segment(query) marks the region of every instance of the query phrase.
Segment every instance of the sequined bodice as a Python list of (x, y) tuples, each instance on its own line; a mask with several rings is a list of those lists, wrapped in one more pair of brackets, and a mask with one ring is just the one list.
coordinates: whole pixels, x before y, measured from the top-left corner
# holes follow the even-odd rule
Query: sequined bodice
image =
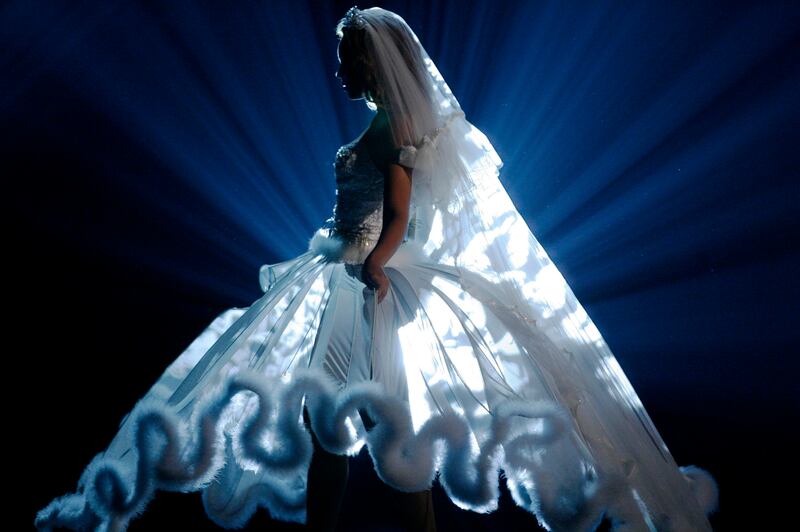
[(326, 222), (332, 233), (351, 243), (367, 246), (377, 241), (382, 229), (384, 177), (370, 156), (366, 146), (357, 139), (340, 147), (335, 156), (334, 167), (337, 189), (333, 215)]

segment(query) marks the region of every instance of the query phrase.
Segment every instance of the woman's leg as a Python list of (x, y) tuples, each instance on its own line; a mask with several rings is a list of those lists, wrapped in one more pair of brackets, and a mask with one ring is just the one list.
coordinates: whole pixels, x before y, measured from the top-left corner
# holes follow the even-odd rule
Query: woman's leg
[(311, 434), (314, 449), (308, 473), (307, 486), (307, 529), (317, 531), (331, 531), (335, 530), (349, 475), (349, 457), (345, 455), (338, 455), (328, 452), (322, 447), (311, 429), (307, 409), (303, 406), (303, 419)]
[[(403, 492), (388, 486), (394, 493), (394, 497), (396, 501), (396, 508), (400, 521), (407, 531), (419, 532), (436, 532), (436, 526), (431, 489), (415, 492)], [(366, 430), (369, 431), (375, 426), (375, 423), (364, 409), (358, 409)]]
[(396, 491), (397, 506), (396, 507), (401, 517), (401, 521), (406, 530), (413, 531), (436, 532), (436, 526), (431, 489), (422, 491), (409, 493)]

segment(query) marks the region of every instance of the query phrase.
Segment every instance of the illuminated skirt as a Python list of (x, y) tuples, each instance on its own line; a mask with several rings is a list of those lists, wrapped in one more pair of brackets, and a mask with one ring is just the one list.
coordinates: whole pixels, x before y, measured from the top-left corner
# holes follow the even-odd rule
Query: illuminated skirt
[[(113, 441), (86, 466), (76, 492), (57, 498), (37, 514), (37, 527), (60, 526), (80, 530), (122, 530), (145, 509), (157, 490), (200, 491), (208, 517), (224, 528), (243, 527), (260, 505), (276, 520), (306, 522), (306, 479), (313, 446), (301, 414), (305, 404), (319, 442), (330, 452), (354, 456), (366, 445), (380, 479), (395, 488), (406, 492), (428, 489), (437, 480), (455, 505), (484, 514), (497, 508), (501, 478), (505, 481), (514, 500), (551, 530), (593, 530), (606, 515), (618, 530), (711, 530), (706, 515), (717, 507), (717, 486), (712, 476), (696, 466), (678, 467), (612, 353), (561, 277), (560, 304), (521, 308), (508, 304), (491, 282), (460, 267), (430, 262), (414, 243), (404, 242), (384, 268), (392, 285), (380, 305), (361, 279), (362, 262), (372, 247), (348, 245), (317, 231), (305, 253), (287, 261), (262, 266), (259, 279), (263, 294), (247, 308), (231, 308), (220, 314), (167, 368), (123, 420)], [(358, 410), (365, 409), (378, 424), (367, 433)]]

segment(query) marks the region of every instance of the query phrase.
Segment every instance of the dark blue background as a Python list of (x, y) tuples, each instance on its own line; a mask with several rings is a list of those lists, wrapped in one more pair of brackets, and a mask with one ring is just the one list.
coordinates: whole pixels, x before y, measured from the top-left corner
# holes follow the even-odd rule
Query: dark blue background
[[(719, 481), (721, 508), (711, 519), (716, 530), (763, 525), (767, 517), (790, 513), (773, 482), (787, 477), (796, 442), (797, 406), (799, 186), (800, 9), (790, 2), (386, 2), (381, 6), (401, 14), (418, 35), (472, 122), (486, 133), (505, 163), (501, 177), (515, 203), (608, 342), (679, 464), (706, 467)], [(258, 266), (297, 256), (334, 205), (333, 156), (337, 147), (357, 137), (372, 116), (361, 101), (349, 101), (337, 81), (335, 23), (352, 4), (339, 2), (18, 2), (0, 6), (0, 144), (10, 253), (6, 257), (10, 348), (7, 386), (20, 384), (12, 396), (12, 435), (27, 496), (21, 529), (54, 497), (75, 490), (82, 468), (113, 438), (120, 420), (169, 364), (216, 315), (232, 306), (247, 306), (259, 296)], [(348, 526), (375, 529), (389, 507), (365, 451), (351, 466), (351, 483), (342, 518)], [(434, 494), (440, 530), (535, 527), (535, 517), (515, 506), (505, 490), (499, 512), (488, 516), (458, 510), (437, 485)], [(199, 495), (160, 493), (130, 530), (148, 530), (179, 522), (187, 530), (217, 529), (204, 515)], [(260, 509), (251, 528), (267, 526), (269, 517)], [(300, 527), (270, 522), (275, 530)]]

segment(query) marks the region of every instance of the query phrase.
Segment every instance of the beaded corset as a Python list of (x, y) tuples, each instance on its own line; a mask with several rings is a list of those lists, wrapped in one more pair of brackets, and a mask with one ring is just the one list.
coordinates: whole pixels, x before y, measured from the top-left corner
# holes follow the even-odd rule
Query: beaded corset
[(382, 227), (384, 184), (384, 177), (371, 158), (366, 146), (356, 140), (339, 148), (334, 161), (334, 168), (337, 188), (336, 193), (336, 202), (332, 215), (325, 223), (331, 228), (330, 236), (337, 236), (346, 242), (361, 247), (367, 247), (376, 243), (380, 235)]
[(357, 139), (338, 148), (333, 165), (336, 182), (336, 201), (332, 214), (316, 232), (309, 242), (309, 249), (327, 256), (329, 260), (343, 262), (349, 264), (361, 264), (376, 245), (382, 230), (383, 220), (383, 200), (384, 176), (371, 158), (366, 147)]
[[(370, 155), (366, 146), (357, 139), (338, 148), (333, 165), (336, 182), (336, 201), (332, 214), (316, 232), (309, 242), (309, 249), (326, 256), (331, 260), (352, 264), (362, 264), (376, 245), (381, 233), (383, 224), (384, 176)], [(414, 206), (402, 245), (395, 254), (398, 260), (408, 252), (408, 246), (404, 246), (413, 236), (415, 225)]]

